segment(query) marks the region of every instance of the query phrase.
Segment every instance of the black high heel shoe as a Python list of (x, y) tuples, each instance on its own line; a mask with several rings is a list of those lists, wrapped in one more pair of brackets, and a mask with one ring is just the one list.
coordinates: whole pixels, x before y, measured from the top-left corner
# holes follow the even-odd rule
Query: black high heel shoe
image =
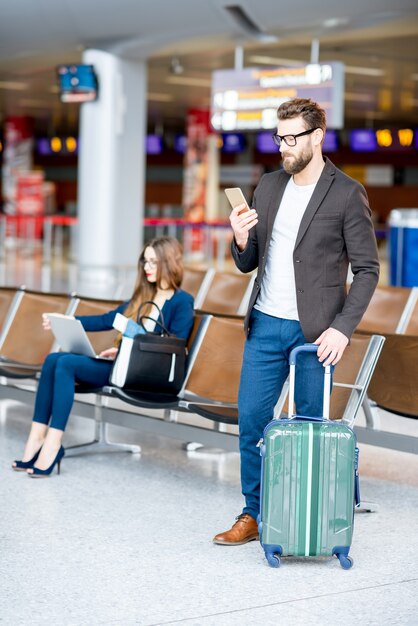
[(61, 461), (65, 454), (65, 450), (62, 444), (53, 462), (47, 469), (43, 470), (38, 468), (34, 466), (31, 468), (34, 472), (28, 472), (28, 476), (35, 478), (41, 478), (50, 476), (56, 464), (57, 466), (57, 474), (60, 475), (60, 469)]
[(25, 462), (20, 460), (16, 460), (14, 461), (15, 465), (12, 465), (12, 469), (15, 471), (24, 471), (28, 469), (33, 467), (35, 463), (39, 456), (42, 446), (41, 447), (35, 455), (29, 461)]

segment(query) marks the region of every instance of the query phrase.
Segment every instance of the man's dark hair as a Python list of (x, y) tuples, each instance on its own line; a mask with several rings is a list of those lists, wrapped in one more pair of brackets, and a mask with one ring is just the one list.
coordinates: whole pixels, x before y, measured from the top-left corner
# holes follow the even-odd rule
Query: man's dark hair
[(306, 130), (313, 128), (321, 128), (325, 134), (326, 128), (326, 115), (324, 110), (316, 102), (311, 99), (295, 98), (282, 103), (277, 110), (277, 116), (279, 120), (290, 119), (301, 116), (306, 126)]

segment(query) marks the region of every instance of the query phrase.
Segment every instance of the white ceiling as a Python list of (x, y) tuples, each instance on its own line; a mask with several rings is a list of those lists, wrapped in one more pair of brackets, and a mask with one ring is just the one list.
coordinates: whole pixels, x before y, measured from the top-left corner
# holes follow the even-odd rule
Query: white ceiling
[[(0, 0), (0, 120), (8, 115), (31, 115), (36, 117), (38, 132), (76, 132), (78, 120), (78, 105), (61, 104), (58, 99), (55, 72), (56, 64), (78, 62), (84, 48), (92, 47), (110, 50), (129, 58), (148, 59), (149, 70), (148, 101), (150, 125), (159, 128), (182, 128), (187, 107), (209, 105), (211, 71), (234, 66), (234, 48), (243, 46), (245, 66), (257, 66), (265, 63), (280, 64), (310, 60), (312, 39), (320, 41), (320, 61), (342, 61), (347, 65), (345, 113), (346, 127), (387, 124), (418, 126), (418, 3), (414, 0), (352, 0), (344, 2), (340, 0), (295, 0), (285, 3), (273, 0), (95, 0)], [(169, 72), (172, 56), (178, 57), (185, 70), (177, 75)], [(235, 17), (236, 11), (226, 8), (231, 6), (242, 10), (249, 21), (244, 23)]]

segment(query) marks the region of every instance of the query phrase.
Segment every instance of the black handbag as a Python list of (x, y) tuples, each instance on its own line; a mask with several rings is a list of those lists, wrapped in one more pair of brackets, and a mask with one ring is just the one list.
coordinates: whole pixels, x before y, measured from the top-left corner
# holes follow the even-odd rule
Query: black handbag
[[(167, 329), (160, 309), (153, 301), (147, 301), (141, 304), (138, 313), (138, 323), (144, 331), (131, 338), (123, 336), (112, 370), (110, 378), (111, 383), (126, 390), (150, 392), (177, 395), (184, 381), (186, 364), (187, 352), (186, 340), (170, 334)], [(144, 325), (144, 320), (149, 319), (155, 320), (149, 316), (141, 315), (141, 310), (146, 304), (151, 304), (159, 310), (159, 316), (155, 324), (161, 332), (148, 332)]]

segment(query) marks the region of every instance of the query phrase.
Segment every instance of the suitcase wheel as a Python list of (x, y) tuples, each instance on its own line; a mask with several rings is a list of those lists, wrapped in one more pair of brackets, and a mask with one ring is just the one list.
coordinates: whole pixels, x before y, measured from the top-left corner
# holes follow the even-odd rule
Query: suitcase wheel
[(270, 566), (276, 568), (280, 567), (281, 560), (280, 559), (279, 555), (274, 553), (269, 553), (265, 555)]
[(341, 566), (344, 569), (349, 569), (352, 567), (353, 563), (353, 559), (350, 557), (342, 554), (338, 554), (338, 558)]

